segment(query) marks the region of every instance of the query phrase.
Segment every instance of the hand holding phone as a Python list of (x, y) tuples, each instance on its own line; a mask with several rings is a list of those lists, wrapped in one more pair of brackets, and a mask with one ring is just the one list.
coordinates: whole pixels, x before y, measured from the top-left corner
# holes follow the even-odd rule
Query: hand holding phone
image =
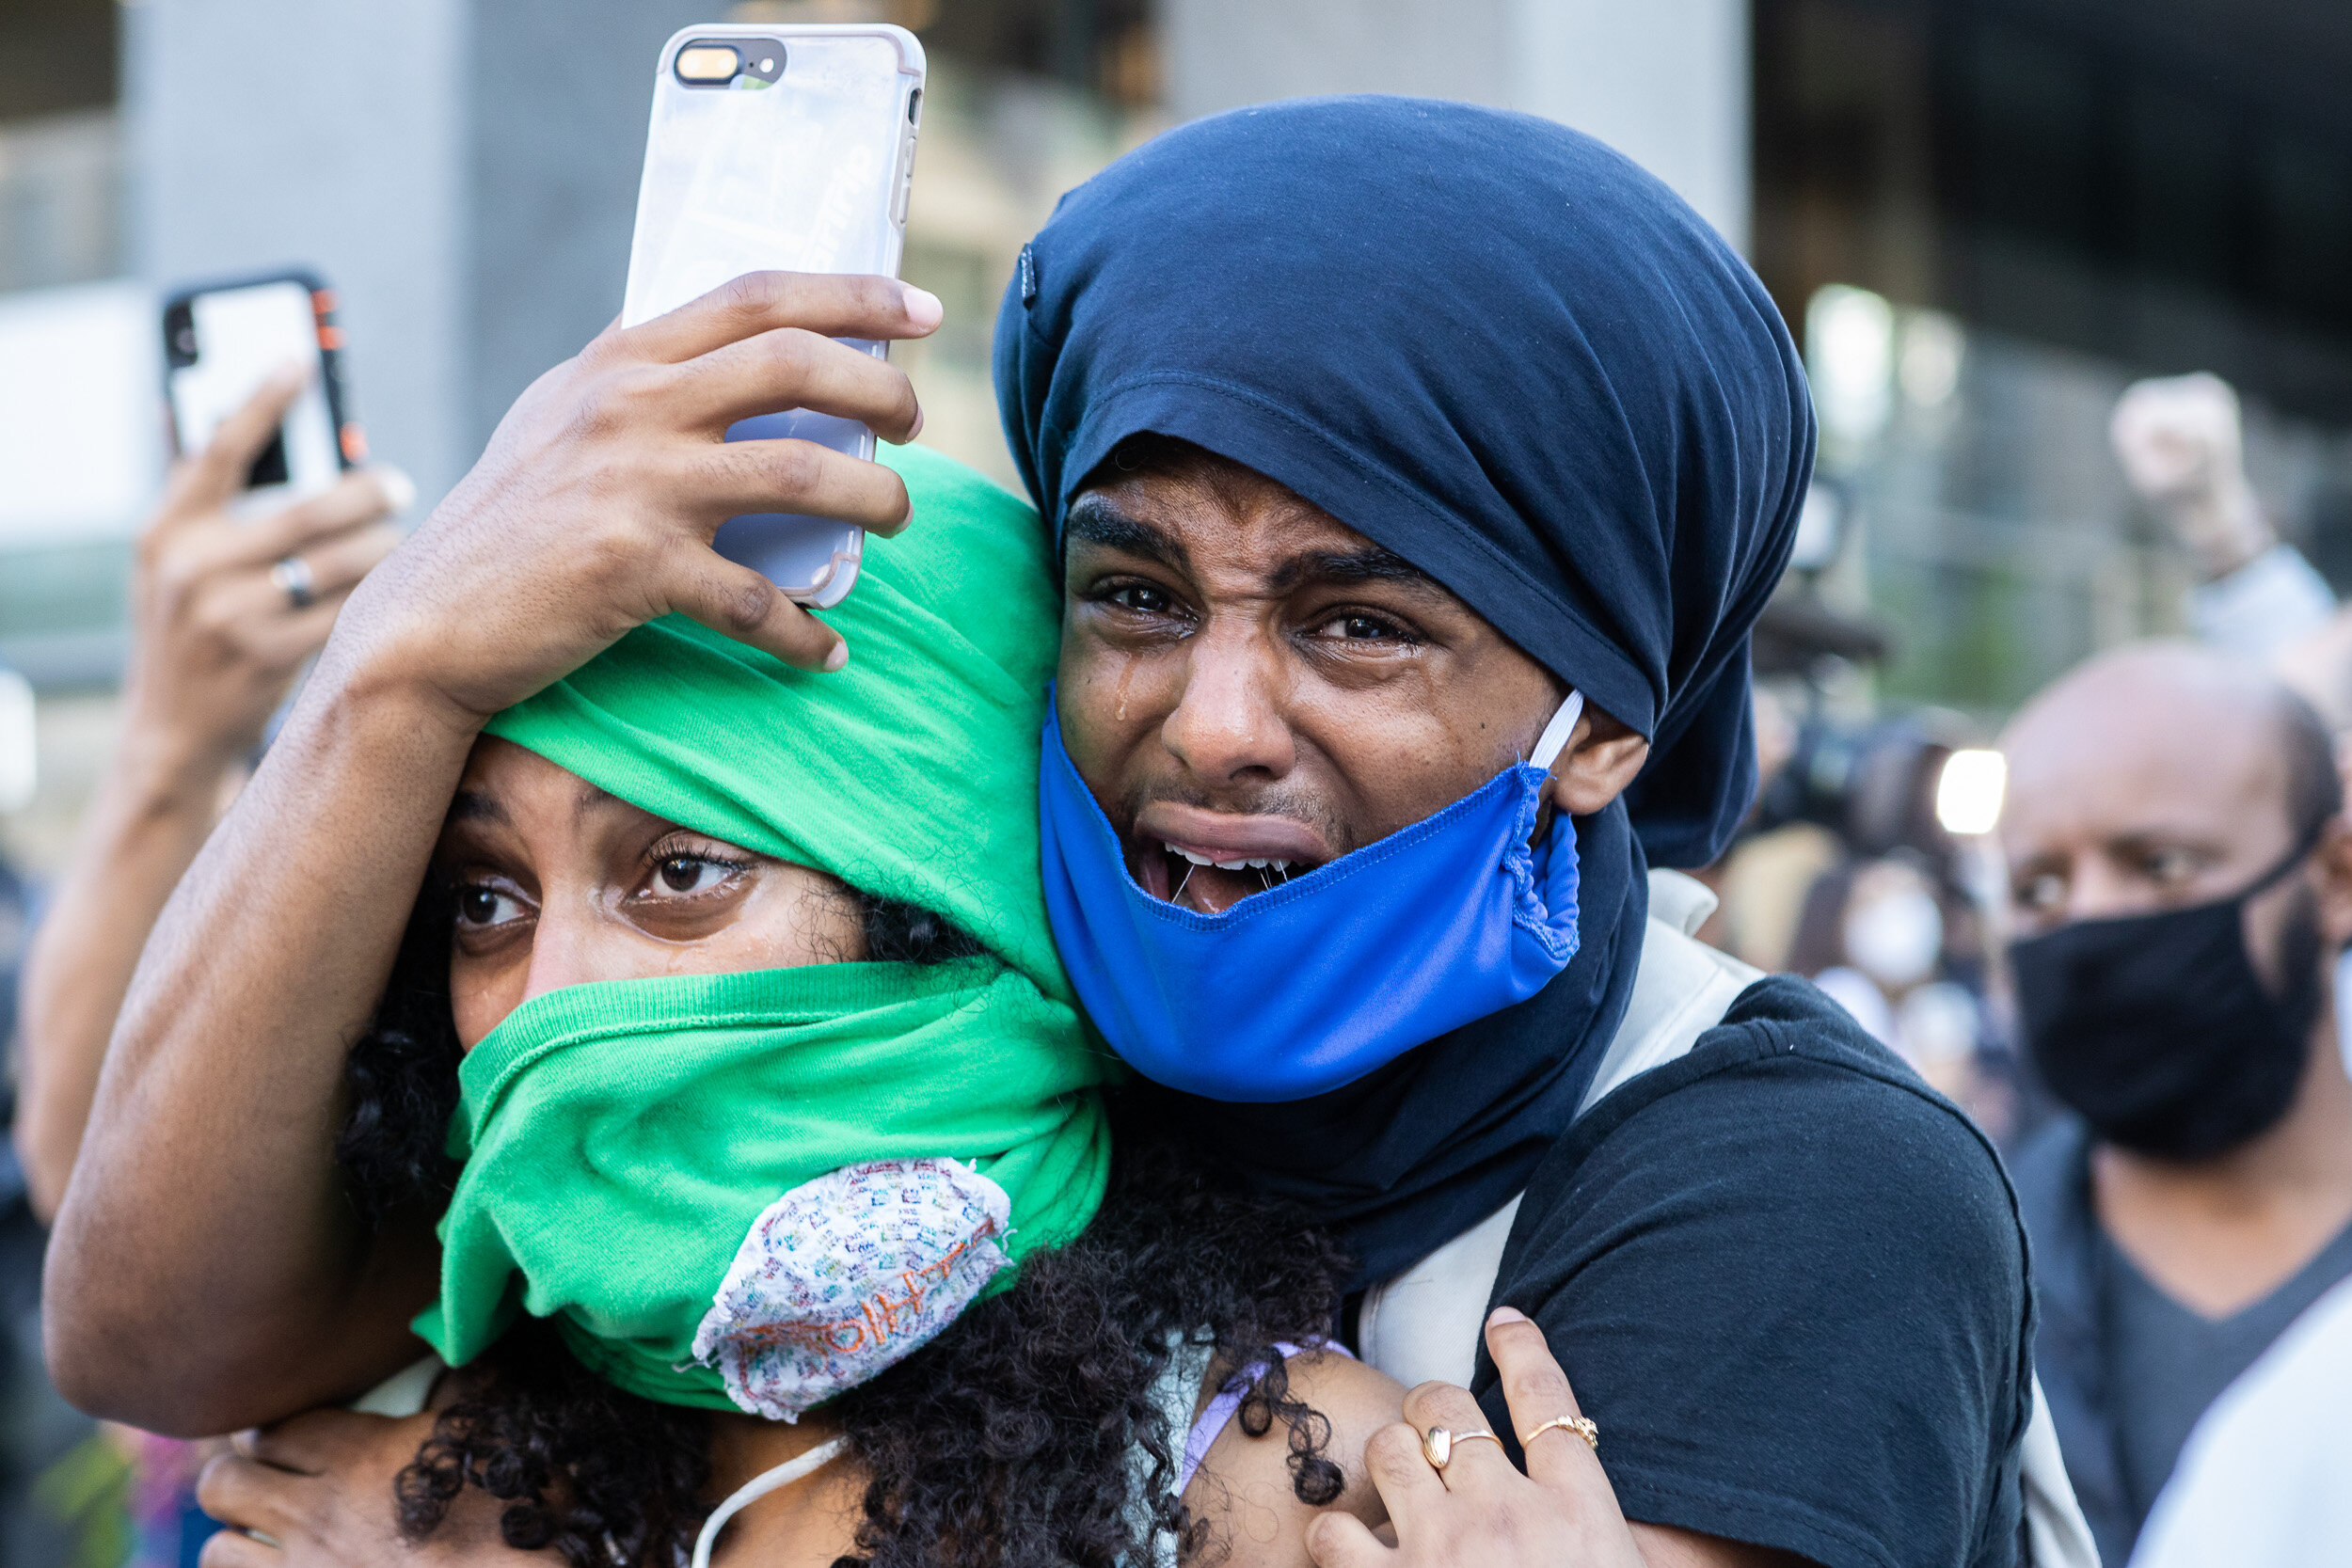
[[(807, 273), (898, 275), (926, 66), (920, 43), (899, 26), (871, 25), (697, 26), (674, 36), (660, 53), (623, 321), (633, 327), (746, 274), (772, 269)], [(758, 513), (733, 516), (719, 531), (714, 546), (726, 558), (751, 565), (802, 603), (826, 609), (847, 597), (858, 572), (865, 531), (834, 518), (807, 514)], [(813, 409), (763, 410), (730, 428), (727, 440), (806, 440), (864, 461), (873, 456), (875, 436), (865, 423)], [(879, 359), (887, 354), (884, 341), (844, 340)]]
[[(204, 444), (175, 467), (161, 504), (142, 536), (133, 581), (135, 644), (126, 684), (128, 752), (159, 772), (154, 787), (199, 786), (255, 745), (303, 661), (318, 651), (353, 587), (400, 542), (389, 518), (414, 500), (414, 486), (395, 468), (362, 469), (330, 480), (326, 489), (261, 512), (254, 505), (253, 473), (285, 437), (316, 384), (298, 369), (280, 369), (216, 423)], [(294, 487), (276, 480), (258, 493), (278, 499)]]
[(715, 554), (709, 541), (727, 517), (757, 508), (823, 516), (889, 535), (909, 522), (907, 489), (892, 470), (806, 441), (721, 442), (726, 428), (759, 408), (808, 407), (906, 440), (920, 416), (904, 372), (835, 340), (921, 338), (940, 324), (939, 301), (888, 278), (762, 273), (738, 277), (707, 296), (634, 327), (614, 326), (529, 387), (500, 424), (479, 462), (397, 554), (358, 590), (321, 661), (311, 690), (358, 689), (469, 734), (494, 714), (575, 670), (634, 626), (676, 612), (805, 670), (839, 670), (850, 657), (844, 641), (755, 570)]

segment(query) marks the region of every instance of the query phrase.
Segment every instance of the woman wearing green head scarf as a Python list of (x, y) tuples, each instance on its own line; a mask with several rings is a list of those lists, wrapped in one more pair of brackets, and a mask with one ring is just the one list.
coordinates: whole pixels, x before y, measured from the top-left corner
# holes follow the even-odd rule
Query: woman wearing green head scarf
[[(1335, 1355), (1283, 1356), (1327, 1327), (1336, 1265), (1324, 1243), (1142, 1139), (1104, 1151), (1101, 1059), (1080, 1035), (1040, 909), (1032, 776), (1057, 615), (1035, 517), (965, 470), (911, 452), (894, 468), (792, 441), (724, 441), (736, 420), (780, 407), (812, 407), (908, 441), (921, 420), (903, 372), (839, 341), (920, 338), (940, 322), (937, 300), (882, 278), (760, 274), (592, 343), (521, 396), (468, 477), (352, 595), (278, 737), (157, 922), (121, 1019), (45, 1266), (47, 1347), (60, 1387), (94, 1412), (182, 1435), (264, 1426), (205, 1475), (206, 1510), (239, 1526), (207, 1544), (207, 1568), (544, 1558), (671, 1568), (711, 1547), (726, 1564), (1139, 1564), (1187, 1526), (1224, 1541), (1233, 1560), (1304, 1561), (1303, 1528), (1319, 1509), (1376, 1507), (1355, 1459), (1397, 1390)], [(855, 595), (821, 622), (710, 546), (724, 518), (748, 512), (816, 513), (904, 538), (871, 548)], [(419, 1332), (458, 1365), (416, 1415), (333, 1410), (416, 1358)]]
[[(628, 1392), (672, 1402), (747, 1408), (785, 1420), (918, 1346), (979, 1292), (1006, 1285), (1024, 1255), (1075, 1237), (1102, 1200), (1110, 1144), (1098, 1094), (1110, 1059), (1088, 1047), (1051, 943), (1035, 877), (1037, 822), (1024, 791), (1050, 651), (1048, 578), (1009, 498), (919, 451), (902, 458), (939, 498), (930, 525), (877, 560), (833, 621), (861, 647), (858, 666), (834, 675), (803, 673), (680, 618), (640, 627), (577, 673), (494, 721), (458, 791), (439, 865), (457, 900), (451, 974), (464, 1096), (450, 1147), (464, 1166), (442, 1227), (444, 1290), (423, 1331), (453, 1363), (478, 1355), (518, 1310), (552, 1319), (579, 1357)], [(873, 961), (855, 948), (876, 911), (968, 935), (959, 962)], [(568, 881), (599, 916), (574, 943), (543, 953), (526, 884)], [(678, 973), (684, 949), (739, 972)]]
[[(1220, 1192), (1170, 1151), (1136, 1151), (1116, 1181), (1103, 1095), (1111, 1059), (1086, 1038), (1045, 928), (1029, 792), (1056, 622), (1041, 532), (1019, 501), (946, 460), (913, 448), (894, 458), (925, 512), (922, 531), (869, 556), (858, 591), (832, 618), (860, 652), (846, 673), (806, 673), (676, 618), (643, 626), (563, 681), (495, 719), (467, 766), (382, 1015), (353, 1053), (353, 1119), (342, 1148), (362, 1201), (381, 1211), (445, 1190), (439, 1298), (416, 1327), (459, 1372), (399, 1491), (404, 1534), (429, 1537), (469, 1485), (504, 1500), (508, 1545), (554, 1548), (574, 1564), (747, 1561), (1115, 1564), (1194, 1532), (1225, 1539), (1233, 1561), (1302, 1560), (1299, 1531), (1317, 1507), (1372, 1505), (1326, 1451), (1353, 1459), (1369, 1426), (1394, 1415), (1394, 1388), (1331, 1355), (1282, 1366), (1328, 1324), (1335, 1259), (1288, 1218)], [(1193, 1417), (1240, 1366), (1270, 1369), (1245, 1404), (1238, 1386), (1205, 1429)], [(1187, 1484), (1235, 1404), (1245, 1415), (1200, 1487)], [(1222, 1528), (1236, 1495), (1263, 1514), (1248, 1532)], [(738, 1505), (773, 1490), (738, 1530), (720, 1533)]]

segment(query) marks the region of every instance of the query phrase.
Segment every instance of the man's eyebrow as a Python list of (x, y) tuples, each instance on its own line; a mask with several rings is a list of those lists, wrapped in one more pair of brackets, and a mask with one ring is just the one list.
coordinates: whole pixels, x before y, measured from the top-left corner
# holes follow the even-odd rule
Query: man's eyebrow
[(1104, 547), (1152, 561), (1179, 573), (1189, 573), (1188, 552), (1175, 535), (1126, 514), (1106, 497), (1089, 492), (1074, 499), (1065, 515), (1065, 540), (1080, 539)]
[(1286, 592), (1305, 581), (1351, 582), (1386, 581), (1443, 592), (1442, 586), (1429, 574), (1390, 549), (1375, 545), (1352, 552), (1311, 552), (1289, 559), (1274, 573), (1271, 585), (1278, 592)]
[(2167, 851), (2184, 851), (2210, 862), (2226, 856), (2230, 847), (2208, 830), (2158, 825), (2135, 827), (2109, 834), (2099, 847), (2108, 855), (2137, 859)]

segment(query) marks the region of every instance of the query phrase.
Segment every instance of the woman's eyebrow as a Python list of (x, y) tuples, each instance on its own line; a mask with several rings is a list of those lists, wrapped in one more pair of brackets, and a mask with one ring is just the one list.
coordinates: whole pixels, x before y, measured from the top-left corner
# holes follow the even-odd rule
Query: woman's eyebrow
[[(575, 820), (591, 813), (615, 805), (628, 806), (619, 798), (601, 788), (583, 781), (575, 798), (573, 806)], [(638, 809), (630, 805), (629, 810)]]
[(480, 791), (461, 789), (453, 796), (447, 819), (452, 823), (485, 821), (504, 825), (512, 821), (503, 804), (494, 795)]

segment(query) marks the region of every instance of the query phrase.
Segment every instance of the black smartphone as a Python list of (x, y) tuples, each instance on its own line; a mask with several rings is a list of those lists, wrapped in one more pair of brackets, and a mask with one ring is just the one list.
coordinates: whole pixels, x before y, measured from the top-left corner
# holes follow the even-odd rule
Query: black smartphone
[(203, 449), (227, 419), (247, 402), (271, 373), (293, 362), (308, 367), (308, 381), (273, 437), (254, 460), (246, 481), (251, 508), (264, 509), (322, 491), (366, 459), (365, 436), (348, 410), (341, 359), (342, 339), (331, 293), (315, 273), (295, 269), (182, 288), (168, 295), (163, 312), (167, 392), (175, 451), (183, 456)]

